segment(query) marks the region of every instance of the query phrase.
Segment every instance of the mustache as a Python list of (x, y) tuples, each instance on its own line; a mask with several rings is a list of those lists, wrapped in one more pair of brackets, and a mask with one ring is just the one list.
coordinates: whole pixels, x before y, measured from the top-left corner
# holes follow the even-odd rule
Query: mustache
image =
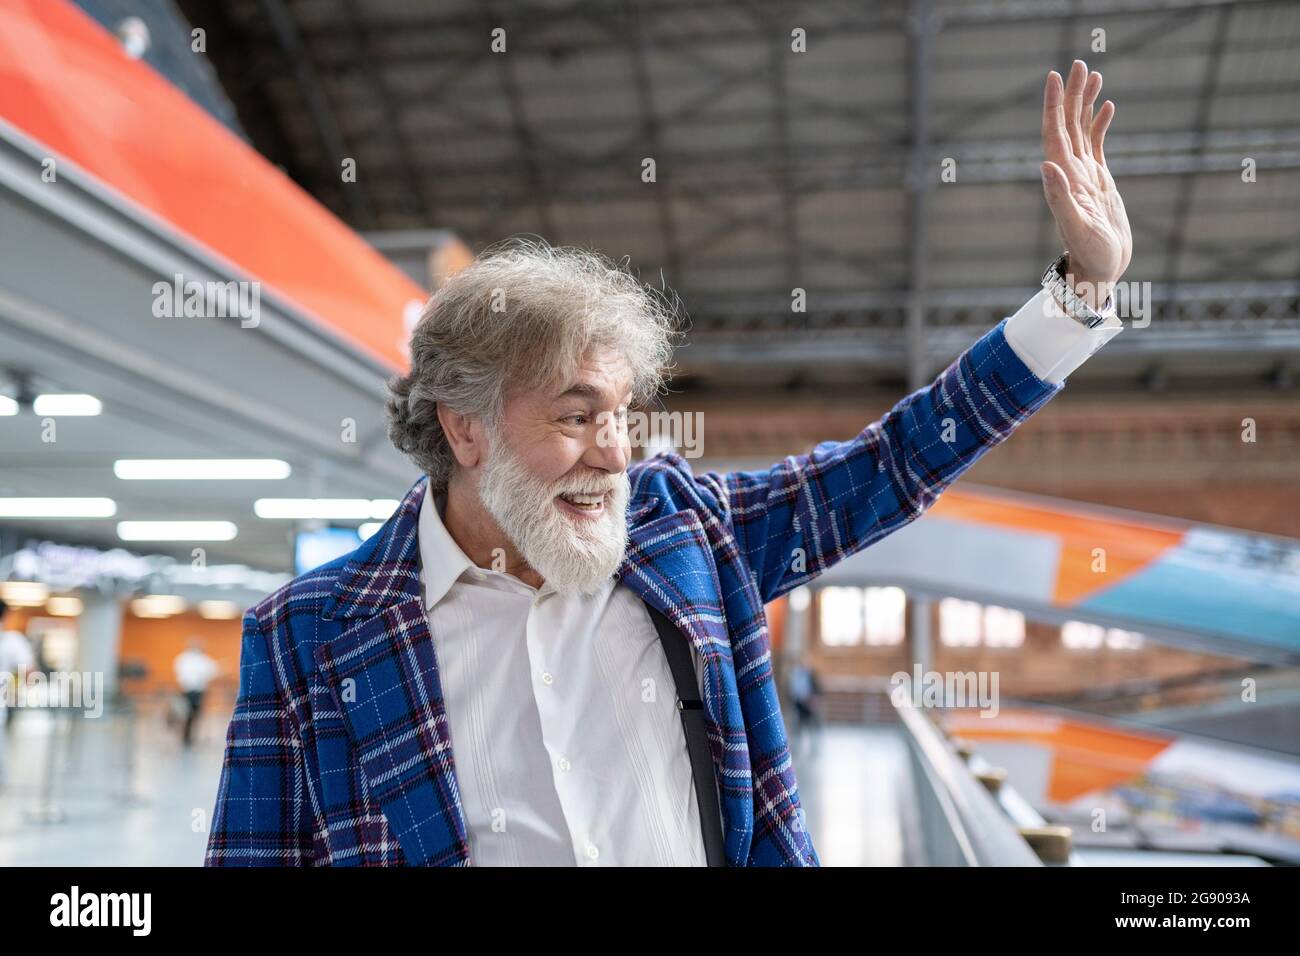
[(564, 482), (556, 483), (552, 489), (555, 494), (584, 494), (593, 495), (614, 493), (618, 487), (618, 482), (610, 479), (600, 479), (598, 480), (590, 480), (580, 483)]

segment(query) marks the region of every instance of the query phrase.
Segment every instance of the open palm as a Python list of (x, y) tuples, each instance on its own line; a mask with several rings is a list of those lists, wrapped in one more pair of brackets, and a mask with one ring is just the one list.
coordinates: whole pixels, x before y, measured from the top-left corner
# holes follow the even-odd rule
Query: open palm
[(1105, 135), (1116, 110), (1113, 102), (1108, 99), (1094, 116), (1093, 107), (1102, 85), (1101, 73), (1089, 72), (1084, 61), (1074, 60), (1066, 84), (1055, 70), (1048, 73), (1045, 87), (1042, 126), (1043, 147), (1046, 159), (1042, 166), (1045, 195), (1065, 248), (1070, 252), (1069, 269), (1076, 282), (1089, 282), (1095, 286), (1116, 282), (1128, 267), (1132, 253), (1132, 235), (1122, 199), (1106, 164), (1103, 148)]

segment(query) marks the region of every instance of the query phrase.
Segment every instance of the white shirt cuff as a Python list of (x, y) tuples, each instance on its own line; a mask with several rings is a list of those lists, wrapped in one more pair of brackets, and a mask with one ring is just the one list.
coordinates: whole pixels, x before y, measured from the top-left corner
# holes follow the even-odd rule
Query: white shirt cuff
[(1035, 375), (1048, 384), (1059, 384), (1093, 354), (1123, 329), (1123, 324), (1114, 313), (1113, 306), (1107, 310), (1105, 322), (1094, 329), (1089, 329), (1066, 314), (1046, 289), (1041, 289), (1009, 319), (1004, 329), (1005, 336), (1011, 347)]

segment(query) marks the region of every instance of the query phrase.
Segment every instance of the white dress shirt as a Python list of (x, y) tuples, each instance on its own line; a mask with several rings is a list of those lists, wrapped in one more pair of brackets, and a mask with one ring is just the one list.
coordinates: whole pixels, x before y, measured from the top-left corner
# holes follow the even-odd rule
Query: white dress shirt
[[(699, 811), (671, 673), (648, 611), (634, 592), (611, 583), (593, 597), (560, 596), (546, 583), (538, 590), (507, 573), (475, 567), (444, 528), (445, 496), (426, 495), (417, 521), (422, 593), (433, 638), (473, 865), (706, 865)], [(1123, 327), (1113, 315), (1092, 331), (1067, 316), (1044, 289), (1010, 318), (1005, 331), (1009, 344), (1037, 377), (1056, 385)], [(698, 686), (702, 689), (702, 664), (692, 647)]]
[[(546, 582), (537, 590), (511, 574), (475, 567), (444, 528), (445, 496), (426, 495), (417, 521), (422, 589), (438, 666), (473, 865), (595, 865), (702, 866), (707, 864), (692, 774), (672, 676), (650, 614), (635, 593), (611, 582), (594, 597), (558, 595)], [(703, 675), (700, 660), (692, 648), (698, 688)]]
[(1088, 358), (1123, 329), (1123, 324), (1115, 314), (1113, 303), (1102, 313), (1107, 319), (1095, 329), (1090, 329), (1068, 316), (1046, 289), (1040, 289), (1007, 323), (1004, 333), (1013, 350), (1040, 379), (1050, 384), (1059, 384)]

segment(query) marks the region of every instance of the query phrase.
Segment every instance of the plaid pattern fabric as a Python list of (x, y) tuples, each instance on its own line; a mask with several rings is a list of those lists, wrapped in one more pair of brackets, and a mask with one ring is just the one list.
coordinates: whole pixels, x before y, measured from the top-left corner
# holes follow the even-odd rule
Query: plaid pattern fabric
[[(1061, 389), (1036, 378), (1004, 339), (1005, 319), (952, 363), (932, 384), (911, 394), (848, 442), (825, 442), (762, 471), (695, 474), (680, 455), (662, 454), (630, 468), (629, 550), (617, 573), (620, 582), (677, 624), (702, 656), (709, 744), (721, 795), (728, 864), (812, 866), (820, 862), (806, 829), (773, 675), (764, 605), (921, 515), (955, 479)], [(470, 856), (437, 664), (420, 594), (417, 518), (427, 482), (421, 477), (383, 528), (351, 554), (295, 580), (250, 610), (245, 617), (240, 682), (205, 860), (206, 865), (469, 865)]]

